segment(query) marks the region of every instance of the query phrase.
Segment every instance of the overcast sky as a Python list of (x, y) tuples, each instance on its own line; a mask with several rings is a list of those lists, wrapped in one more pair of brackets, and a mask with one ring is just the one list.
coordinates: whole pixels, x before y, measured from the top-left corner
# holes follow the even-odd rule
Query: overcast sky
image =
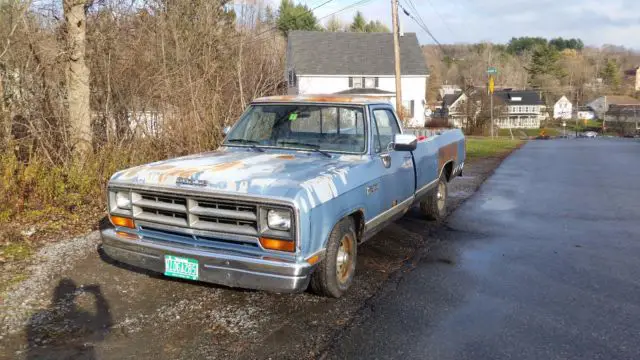
[[(599, 46), (605, 44), (621, 45), (640, 50), (640, 0), (412, 0), (422, 18), (436, 38), (442, 43), (466, 43), (483, 41), (506, 42), (513, 36), (530, 36), (580, 38), (588, 45)], [(343, 20), (350, 20), (357, 9), (362, 11), (368, 19), (378, 19), (390, 26), (390, 0), (372, 0), (364, 5), (338, 13)], [(318, 19), (351, 4), (359, 0), (334, 0), (314, 11)], [(400, 20), (404, 31), (417, 33), (422, 44), (434, 43), (415, 23), (401, 12)], [(327, 0), (296, 0), (313, 8)], [(406, 6), (406, 0), (400, 0), (400, 4)], [(280, 0), (266, 0), (278, 4)]]

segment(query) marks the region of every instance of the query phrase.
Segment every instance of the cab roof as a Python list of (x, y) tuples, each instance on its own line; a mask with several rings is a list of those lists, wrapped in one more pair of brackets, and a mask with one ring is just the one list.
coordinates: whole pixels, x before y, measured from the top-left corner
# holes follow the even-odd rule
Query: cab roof
[(306, 103), (349, 104), (359, 105), (382, 104), (386, 104), (390, 105), (390, 103), (379, 97), (373, 96), (353, 95), (355, 96), (328, 94), (318, 94), (316, 95), (287, 95), (263, 97), (255, 99), (252, 103)]

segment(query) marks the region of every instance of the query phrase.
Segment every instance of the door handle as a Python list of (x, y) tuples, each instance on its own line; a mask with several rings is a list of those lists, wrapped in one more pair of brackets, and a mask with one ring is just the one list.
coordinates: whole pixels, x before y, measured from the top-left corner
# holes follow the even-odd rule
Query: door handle
[(380, 157), (382, 161), (385, 168), (389, 168), (391, 165), (391, 155), (389, 154), (381, 154)]

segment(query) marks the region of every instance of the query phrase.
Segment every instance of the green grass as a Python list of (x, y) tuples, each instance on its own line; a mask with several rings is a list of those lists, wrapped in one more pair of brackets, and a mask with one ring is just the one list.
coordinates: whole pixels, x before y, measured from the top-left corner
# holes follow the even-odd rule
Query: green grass
[(18, 243), (10, 243), (4, 246), (0, 247), (0, 258), (4, 259), (5, 261), (9, 260), (10, 261), (23, 260), (27, 258), (32, 255), (33, 249), (29, 244), (22, 242)]
[[(531, 136), (536, 136), (540, 135), (543, 130), (546, 135), (553, 136), (558, 136), (561, 132), (560, 130), (553, 128), (545, 128), (543, 129), (512, 129), (514, 137)], [(499, 129), (498, 134), (500, 136), (510, 136), (510, 132), (509, 129)]]
[(466, 143), (467, 158), (473, 158), (496, 157), (504, 155), (516, 148), (522, 143), (522, 140), (514, 139), (515, 140), (500, 138), (493, 139), (487, 138), (467, 138)]

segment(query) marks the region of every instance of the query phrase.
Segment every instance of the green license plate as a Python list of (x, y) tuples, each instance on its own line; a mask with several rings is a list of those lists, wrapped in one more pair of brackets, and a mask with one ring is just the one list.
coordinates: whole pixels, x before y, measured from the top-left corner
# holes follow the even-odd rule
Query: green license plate
[(165, 255), (164, 259), (165, 261), (165, 268), (164, 275), (174, 277), (192, 280), (198, 280), (198, 270), (199, 268), (197, 260), (169, 255)]

